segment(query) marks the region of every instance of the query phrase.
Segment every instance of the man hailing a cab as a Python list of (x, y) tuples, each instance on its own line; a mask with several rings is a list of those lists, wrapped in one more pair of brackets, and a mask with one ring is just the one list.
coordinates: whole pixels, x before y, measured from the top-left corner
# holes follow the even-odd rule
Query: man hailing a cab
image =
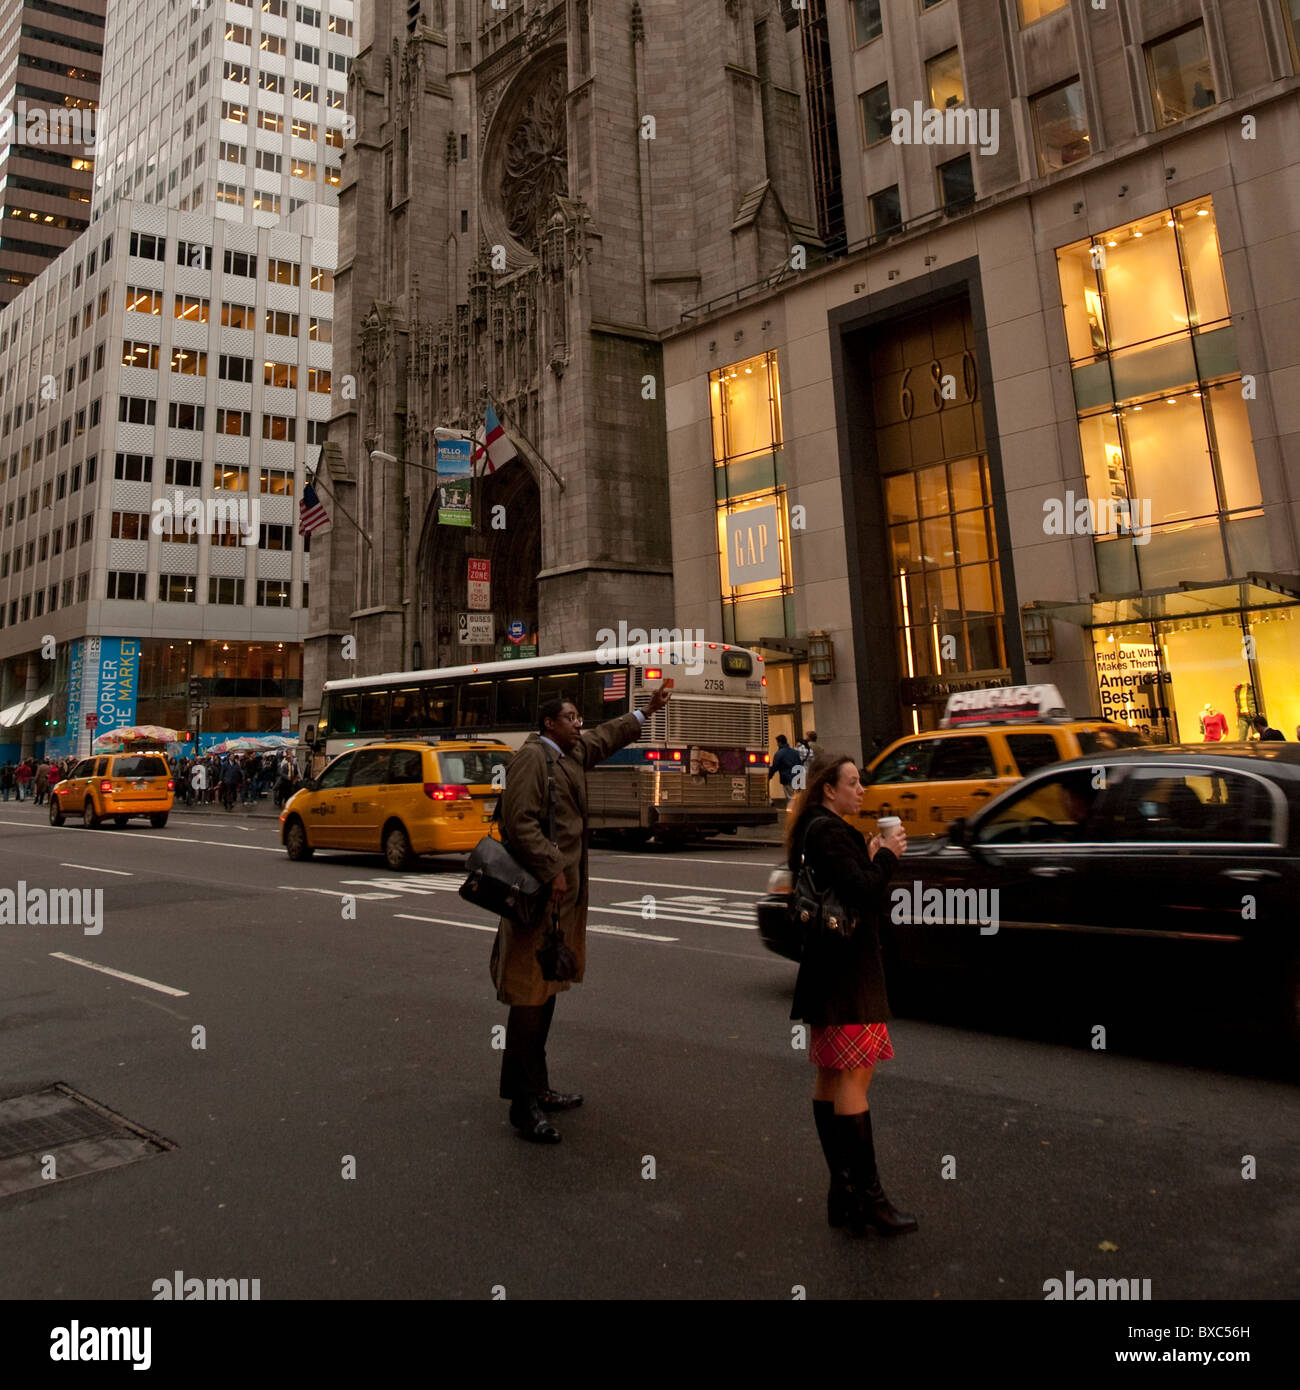
[[(581, 1105), (583, 1096), (550, 1090), (545, 1050), (557, 993), (583, 981), (585, 966), (585, 930), (588, 905), (587, 870), (587, 770), (640, 737), (645, 720), (664, 707), (671, 695), (666, 686), (655, 692), (645, 709), (617, 717), (588, 732), (574, 703), (565, 698), (548, 701), (538, 711), (538, 731), (527, 739), (509, 766), (501, 806), (502, 837), (524, 866), (550, 888), (551, 899), (542, 919), (531, 931), (501, 917), (491, 957), (491, 969), (499, 1001), (510, 1005), (500, 1083), (500, 1096), (511, 1101), (510, 1122), (526, 1141), (557, 1144), (562, 1137), (546, 1116)], [(573, 972), (545, 971), (538, 955), (550, 927), (557, 922), (574, 960)], [(546, 978), (551, 973), (568, 975), (567, 979)]]

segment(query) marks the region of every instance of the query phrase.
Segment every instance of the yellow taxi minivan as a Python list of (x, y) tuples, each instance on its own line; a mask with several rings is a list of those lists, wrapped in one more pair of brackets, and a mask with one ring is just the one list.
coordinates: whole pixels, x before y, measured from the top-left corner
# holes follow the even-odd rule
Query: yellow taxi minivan
[(340, 754), (290, 799), (281, 815), (281, 839), (290, 860), (306, 860), (317, 848), (382, 853), (390, 869), (407, 869), (419, 855), (469, 852), (486, 835), (496, 833), (492, 822), (505, 773), (514, 755), (507, 744), (489, 741), (447, 740), (370, 743)]
[(174, 801), (174, 782), (165, 756), (156, 750), (99, 755), (84, 759), (73, 768), (68, 778), (59, 781), (49, 793), (49, 818), (51, 825), (62, 826), (69, 815), (81, 816), (85, 828), (100, 828), (106, 819), (112, 818), (118, 826), (126, 825), (132, 817), (148, 817), (152, 826), (159, 829), (165, 826)]
[(1053, 762), (1150, 743), (1145, 735), (1124, 725), (1097, 718), (1072, 719), (1064, 710), (1059, 693), (1053, 686), (992, 687), (951, 695), (940, 728), (901, 738), (875, 757), (862, 776), (864, 791), (858, 817), (847, 817), (866, 835), (874, 834), (878, 816), (899, 816), (909, 837), (919, 839), (944, 835), (950, 822), (968, 816), (1028, 774)]

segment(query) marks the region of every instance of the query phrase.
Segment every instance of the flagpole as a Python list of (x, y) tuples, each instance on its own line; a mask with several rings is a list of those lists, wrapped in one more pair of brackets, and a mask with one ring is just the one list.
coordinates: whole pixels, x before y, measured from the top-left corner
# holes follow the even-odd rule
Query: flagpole
[[(373, 544), (368, 534), (352, 516), (333, 493), (318, 481), (316, 473), (312, 473), (306, 480), (308, 485), (319, 491), (323, 491), (341, 515), (350, 522), (373, 552)], [(306, 464), (304, 470), (306, 474)]]

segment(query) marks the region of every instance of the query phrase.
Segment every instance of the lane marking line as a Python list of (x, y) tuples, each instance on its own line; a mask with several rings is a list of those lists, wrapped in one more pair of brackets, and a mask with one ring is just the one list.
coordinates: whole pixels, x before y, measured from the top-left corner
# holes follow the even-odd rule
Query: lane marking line
[(496, 933), (497, 927), (446, 919), (408, 914), (394, 914), (395, 919), (419, 921), (456, 926), (478, 931)]
[(119, 971), (97, 963), (60, 952), (50, 953), (51, 957), (91, 969), (128, 982), (152, 989), (173, 997), (187, 997), (188, 992), (158, 983), (139, 976)]
[(648, 919), (638, 910), (606, 906), (595, 906), (591, 910), (599, 913), (631, 916), (644, 921), (666, 921), (698, 925), (712, 925), (750, 931), (758, 931), (757, 921), (750, 923), (743, 923), (716, 917), (680, 915), (656, 910), (654, 917)]
[[(626, 928), (596, 925), (588, 923), (586, 931), (657, 942), (676, 942), (678, 938), (638, 932)], [(451, 925), (478, 931), (496, 933), (497, 927), (487, 926), (450, 919), (410, 914), (394, 914), (395, 919)]]
[(122, 876), (135, 876), (134, 873), (103, 868), (95, 866), (65, 862), (61, 862), (60, 867), (70, 867), (93, 872), (97, 872)]
[(384, 892), (351, 894), (325, 888), (307, 887), (292, 885), (278, 885), (279, 890), (322, 894), (341, 898), (346, 897), (352, 897), (358, 900), (368, 900), (395, 899), (400, 898), (401, 894)]
[[(65, 831), (92, 833), (99, 836), (118, 838), (126, 837), (141, 838), (157, 842), (170, 842), (191, 845), (205, 845), (240, 849), (248, 851), (284, 854), (283, 845), (265, 846), (197, 839), (155, 832), (134, 831), (118, 828), (105, 828), (91, 832), (86, 826), (69, 824), (58, 828), (61, 833)], [(33, 823), (0, 819), (0, 824), (27, 826)], [(46, 821), (36, 823), (51, 829)]]
[(710, 885), (675, 884), (655, 881), (633, 880), (622, 880), (589, 876), (588, 882), (615, 884), (627, 884), (631, 886), (647, 886), (684, 889), (712, 894), (725, 893), (760, 898), (767, 895), (759, 891), (733, 889)]

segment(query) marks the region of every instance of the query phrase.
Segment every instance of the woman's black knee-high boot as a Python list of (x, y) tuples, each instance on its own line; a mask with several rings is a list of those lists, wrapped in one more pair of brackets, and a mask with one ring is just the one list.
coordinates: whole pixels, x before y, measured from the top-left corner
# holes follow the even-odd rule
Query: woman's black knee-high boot
[(895, 1235), (918, 1230), (918, 1223), (914, 1215), (896, 1210), (882, 1191), (876, 1164), (870, 1110), (855, 1115), (835, 1117), (835, 1124), (842, 1128), (846, 1150), (850, 1157), (851, 1186), (853, 1197), (848, 1225), (854, 1235), (864, 1235), (868, 1226), (881, 1235)]
[(813, 1106), (816, 1126), (830, 1174), (830, 1186), (827, 1198), (827, 1220), (832, 1227), (842, 1227), (848, 1222), (851, 1206), (850, 1171), (850, 1151), (844, 1149), (840, 1130), (835, 1121), (833, 1101), (814, 1101)]

